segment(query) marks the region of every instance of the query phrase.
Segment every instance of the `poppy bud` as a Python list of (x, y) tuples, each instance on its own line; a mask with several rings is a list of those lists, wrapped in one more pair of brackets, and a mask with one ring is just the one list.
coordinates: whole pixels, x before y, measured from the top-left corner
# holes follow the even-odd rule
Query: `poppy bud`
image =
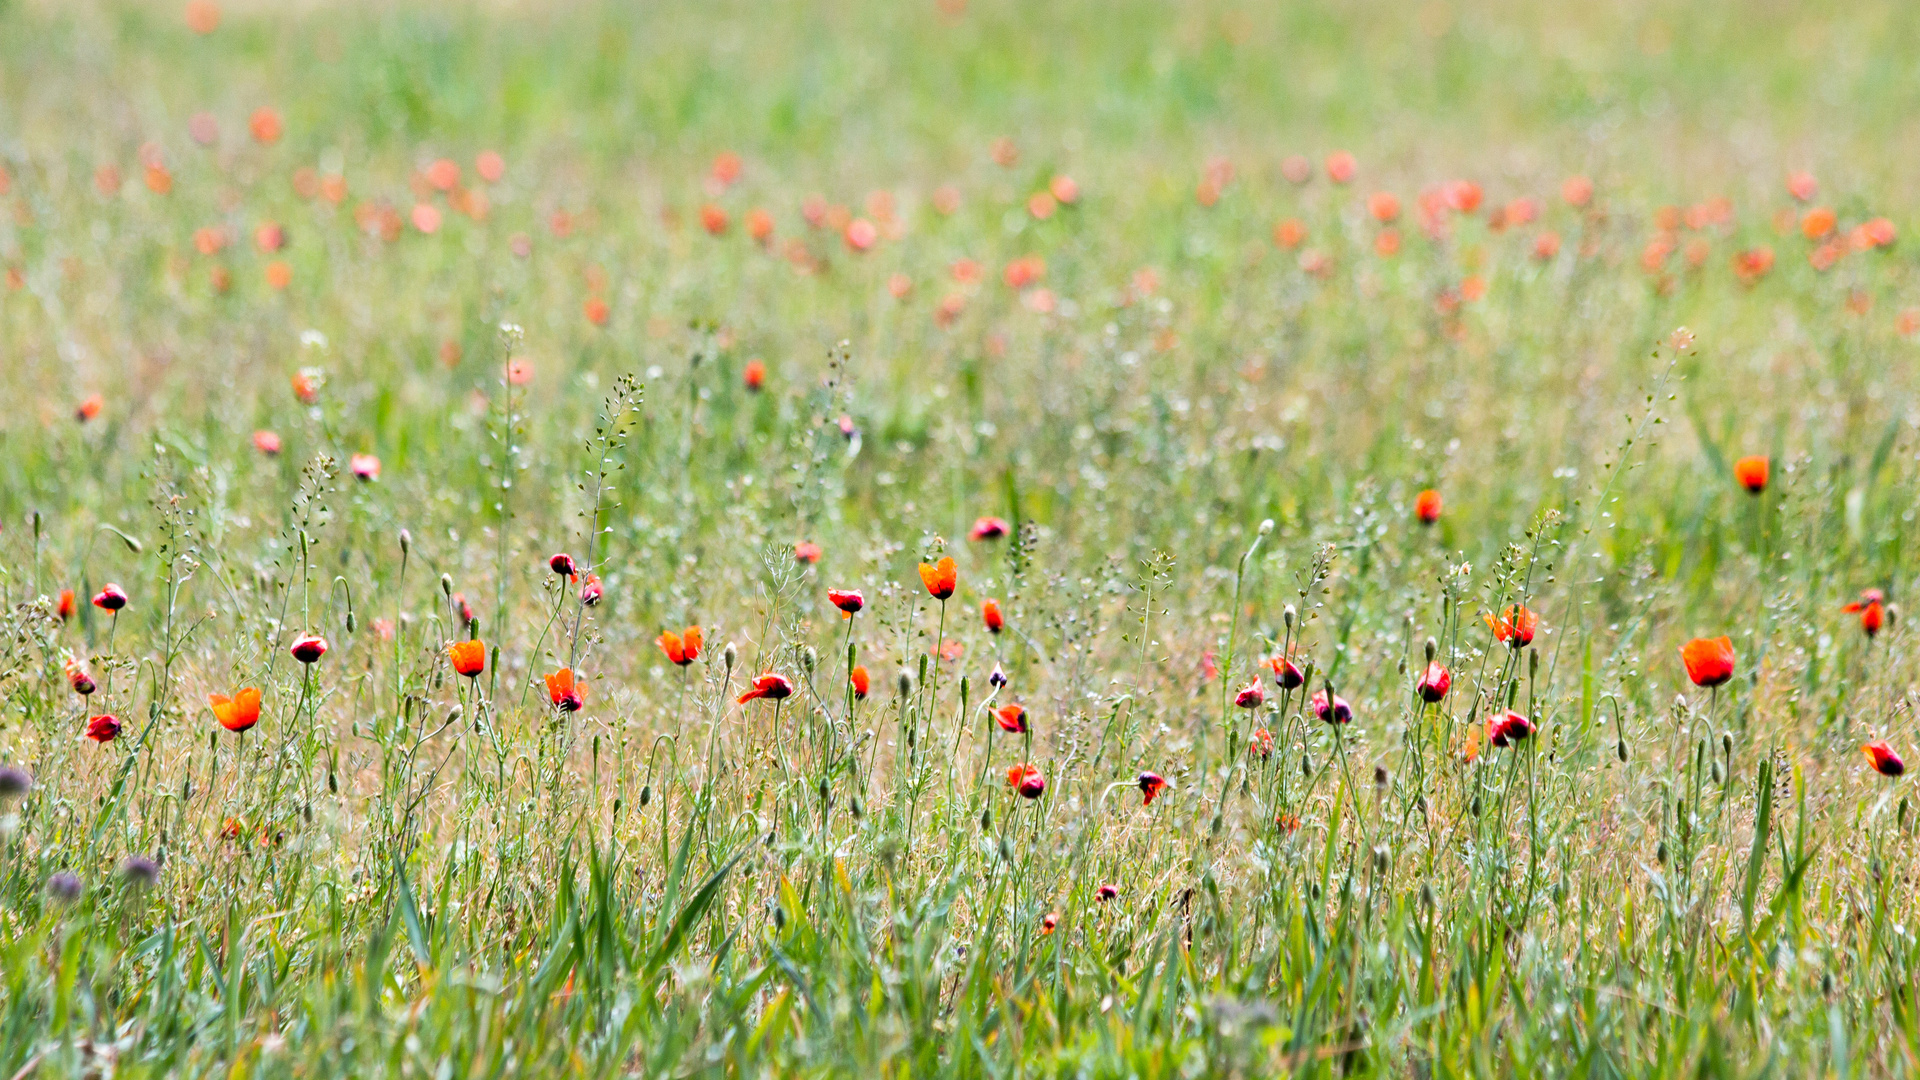
[(1435, 660), (1437, 653), (1437, 642), (1433, 637), (1429, 636), (1426, 640), (1425, 645), (1425, 656), (1429, 663)]
[(1009, 768), (1007, 775), (1009, 784), (1023, 797), (1029, 799), (1036, 799), (1045, 792), (1046, 781), (1037, 768), (1029, 764), (1019, 764)]
[(990, 674), (988, 680), (991, 686), (997, 689), (1005, 686), (1008, 682), (1008, 678), (1000, 665), (997, 663)]
[(549, 560), (550, 570), (557, 575), (572, 577), (576, 572), (576, 566), (574, 560), (569, 554), (563, 552), (553, 555)]
[(1293, 626), (1297, 615), (1294, 605), (1288, 603), (1283, 610), (1283, 622), (1289, 628)]
[(1330, 686), (1314, 694), (1310, 702), (1311, 707), (1317, 717), (1323, 722), (1333, 724), (1344, 724), (1352, 721), (1352, 713), (1349, 703), (1333, 693)]
[(729, 673), (735, 666), (737, 658), (737, 649), (734, 643), (729, 641), (724, 648), (722, 655), (724, 665)]
[(290, 647), (290, 653), (297, 660), (304, 664), (312, 664), (318, 661), (328, 649), (328, 643), (321, 637), (314, 635), (307, 635), (296, 639)]
[(1627, 744), (1623, 737), (1617, 740), (1616, 749), (1616, 754), (1619, 760), (1624, 763), (1628, 760), (1629, 754)]
[(453, 581), (449, 573), (443, 573), (440, 578), (443, 595), (451, 597)]
[(1868, 744), (1862, 748), (1870, 760), (1874, 769), (1884, 776), (1897, 777), (1904, 773), (1904, 761), (1891, 747), (1889, 743), (1883, 740)]
[(126, 607), (128, 600), (128, 595), (118, 584), (108, 583), (93, 597), (91, 602), (98, 608), (111, 612), (116, 612)]
[(1275, 521), (1271, 518), (1267, 518), (1262, 520), (1258, 529), (1258, 536), (1265, 537), (1271, 535), (1275, 527)]
[(803, 651), (801, 656), (803, 669), (809, 673), (813, 672), (817, 664), (817, 651), (811, 646), (807, 646)]
[(399, 545), (404, 557), (410, 554), (411, 540), (410, 530), (404, 528), (399, 531)]
[(903, 669), (897, 675), (897, 693), (899, 697), (905, 698), (911, 695), (913, 691), (913, 679), (911, 674)]

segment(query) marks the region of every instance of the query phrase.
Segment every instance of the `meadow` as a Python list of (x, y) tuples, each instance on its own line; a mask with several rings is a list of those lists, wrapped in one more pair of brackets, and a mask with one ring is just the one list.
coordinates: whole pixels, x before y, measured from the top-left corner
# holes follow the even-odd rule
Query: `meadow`
[(1902, 761), (1920, 750), (1907, 603), (1920, 484), (1918, 8), (1900, 3), (1298, 3), (954, 0), (761, 4), (0, 3), (0, 652), (0, 1076), (1912, 1076), (1920, 1072), (1917, 812)]

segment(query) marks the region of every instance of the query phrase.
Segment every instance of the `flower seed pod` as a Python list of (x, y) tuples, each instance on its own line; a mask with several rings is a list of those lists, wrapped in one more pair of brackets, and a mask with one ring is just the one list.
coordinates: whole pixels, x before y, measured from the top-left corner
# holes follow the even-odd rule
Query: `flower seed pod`
[(1664, 839), (1658, 843), (1656, 850), (1656, 860), (1658, 864), (1663, 865), (1667, 862), (1668, 854), (1668, 849)]
[(344, 623), (346, 632), (350, 635), (356, 632), (357, 628), (357, 623), (356, 616), (353, 610), (349, 609), (346, 613)]
[(828, 780), (823, 777), (818, 784), (818, 793), (820, 800), (823, 804), (831, 805), (831, 789)]
[(1628, 748), (1625, 740), (1622, 738), (1617, 741), (1616, 748), (1616, 753), (1619, 760), (1624, 763), (1628, 760)]
[(982, 832), (988, 832), (991, 828), (992, 816), (990, 807), (983, 808), (980, 818), (980, 828)]
[(639, 805), (644, 808), (650, 804), (651, 798), (651, 784), (643, 785), (639, 798)]
[(857, 820), (863, 816), (863, 804), (858, 796), (853, 796), (849, 802), (849, 811)]

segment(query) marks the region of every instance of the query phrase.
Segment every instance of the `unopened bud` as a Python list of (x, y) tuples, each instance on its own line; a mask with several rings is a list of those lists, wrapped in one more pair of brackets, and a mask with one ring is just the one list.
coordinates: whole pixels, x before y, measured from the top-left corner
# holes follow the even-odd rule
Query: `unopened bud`
[(449, 573), (443, 573), (440, 578), (440, 582), (444, 595), (450, 597), (452, 592), (452, 587), (453, 581)]
[(1297, 611), (1293, 604), (1287, 604), (1283, 611), (1283, 622), (1288, 628), (1292, 627), (1297, 617)]
[(737, 658), (737, 649), (735, 644), (730, 640), (723, 649), (723, 657), (724, 665), (729, 673), (735, 666)]
[(1268, 518), (1261, 521), (1258, 531), (1258, 536), (1263, 537), (1271, 535), (1275, 526), (1273, 519)]
[(811, 646), (807, 646), (802, 653), (802, 663), (804, 670), (809, 673), (813, 672), (817, 664), (818, 658), (816, 650)]
[(411, 540), (410, 530), (404, 528), (399, 531), (399, 545), (402, 552), (403, 556), (410, 554)]
[(1429, 636), (1425, 642), (1425, 654), (1426, 658), (1429, 663), (1433, 662), (1437, 655), (1437, 642), (1433, 637)]

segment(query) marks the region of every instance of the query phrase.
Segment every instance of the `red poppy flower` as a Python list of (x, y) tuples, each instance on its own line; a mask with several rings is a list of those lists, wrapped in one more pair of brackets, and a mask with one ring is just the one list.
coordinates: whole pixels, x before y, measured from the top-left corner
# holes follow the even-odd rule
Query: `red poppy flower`
[(75, 412), (76, 419), (83, 423), (96, 418), (102, 410), (104, 405), (104, 398), (97, 394), (88, 397), (76, 407)]
[(696, 661), (700, 654), (703, 638), (701, 628), (696, 625), (686, 627), (684, 634), (677, 634), (670, 630), (663, 631), (656, 640), (662, 651), (671, 662), (683, 667)]
[(1447, 668), (1436, 661), (1431, 660), (1416, 687), (1417, 692), (1423, 701), (1430, 703), (1437, 703), (1446, 697), (1451, 687), (1451, 675)]
[(475, 621), (476, 615), (474, 609), (464, 594), (455, 592), (450, 599), (458, 613), (460, 625), (465, 626), (471, 625)]
[(64, 621), (71, 619), (76, 612), (77, 604), (75, 592), (71, 589), (63, 589), (60, 594), (57, 605), (57, 616)]
[(551, 556), (548, 565), (553, 573), (573, 578), (576, 574), (577, 568), (574, 560), (569, 554), (562, 552)]
[(1273, 751), (1275, 741), (1273, 735), (1268, 729), (1263, 727), (1255, 729), (1251, 734), (1249, 745), (1249, 754), (1262, 760), (1268, 759)]
[(68, 657), (63, 666), (65, 675), (74, 691), (83, 697), (92, 694), (96, 689), (96, 683), (84, 666), (76, 658)]
[(574, 672), (568, 668), (563, 668), (543, 677), (553, 705), (564, 712), (576, 712), (584, 706), (584, 685), (577, 682)]
[(1750, 493), (1756, 495), (1763, 493), (1768, 484), (1770, 469), (1769, 459), (1764, 456), (1745, 456), (1734, 463), (1733, 470), (1736, 481)]
[(712, 235), (718, 236), (724, 234), (727, 229), (729, 221), (728, 215), (724, 209), (714, 204), (706, 204), (700, 208), (700, 215), (702, 226)]
[(1338, 184), (1345, 184), (1351, 182), (1357, 171), (1357, 163), (1353, 154), (1343, 150), (1330, 154), (1326, 160), (1325, 167), (1329, 179)]
[(1874, 769), (1883, 775), (1890, 777), (1898, 777), (1904, 773), (1904, 761), (1885, 740), (1866, 744), (1862, 749), (1870, 758)]
[(486, 650), (482, 641), (475, 639), (451, 643), (448, 648), (452, 666), (458, 674), (471, 678), (476, 677), (484, 671), (486, 660)]
[(762, 390), (767, 374), (767, 368), (763, 361), (757, 358), (749, 361), (743, 370), (743, 381), (747, 390), (754, 392)]
[(989, 598), (983, 602), (982, 609), (983, 620), (986, 627), (991, 633), (997, 634), (1001, 632), (1004, 626), (1004, 618), (996, 600)]
[(1150, 805), (1160, 793), (1170, 787), (1167, 781), (1158, 774), (1148, 771), (1139, 774), (1137, 778), (1137, 784), (1143, 795), (1143, 805)]
[(1884, 625), (1884, 594), (1879, 589), (1868, 589), (1861, 592), (1861, 599), (1845, 606), (1842, 610), (1848, 613), (1857, 613), (1860, 617), (1860, 621), (1863, 632), (1870, 638), (1874, 637)]
[(1490, 740), (1495, 747), (1505, 747), (1512, 743), (1516, 743), (1532, 735), (1536, 729), (1532, 721), (1518, 712), (1509, 710), (1496, 716), (1489, 716), (1486, 722), (1487, 732)]
[(257, 450), (268, 455), (276, 455), (282, 450), (282, 442), (280, 436), (271, 430), (262, 429), (253, 433), (252, 440)]
[(260, 689), (248, 687), (237, 690), (231, 697), (221, 694), (213, 694), (209, 696), (210, 707), (218, 723), (228, 731), (241, 732), (253, 727), (260, 718), (262, 696)]
[(823, 553), (822, 548), (816, 543), (809, 541), (802, 541), (795, 544), (794, 553), (796, 561), (806, 564), (814, 564), (819, 561)]
[(1334, 724), (1350, 723), (1352, 719), (1352, 712), (1348, 702), (1337, 695), (1329, 696), (1329, 692), (1324, 689), (1315, 693), (1310, 700), (1310, 706), (1317, 717), (1324, 722)]
[(373, 455), (356, 453), (350, 456), (350, 468), (353, 474), (360, 480), (364, 482), (370, 482), (378, 479), (382, 467), (379, 458)]
[(261, 107), (252, 114), (249, 121), (250, 132), (255, 140), (264, 145), (270, 145), (278, 141), (283, 131), (282, 121), (278, 113), (270, 107)]
[(306, 635), (296, 639), (290, 647), (290, 654), (297, 660), (304, 664), (313, 664), (323, 656), (329, 647), (324, 638), (316, 635)]
[(1305, 676), (1301, 669), (1291, 658), (1283, 656), (1274, 656), (1265, 661), (1273, 672), (1276, 682), (1282, 689), (1289, 690), (1296, 689), (1304, 684)]
[(981, 541), (996, 539), (1006, 536), (1010, 530), (1009, 522), (997, 517), (984, 516), (977, 519), (969, 532), (970, 540)]
[(1103, 883), (1096, 890), (1096, 899), (1103, 903), (1117, 898), (1118, 890), (1116, 885), (1109, 883)]
[(1492, 613), (1484, 613), (1483, 617), (1497, 639), (1516, 649), (1525, 647), (1531, 643), (1537, 630), (1538, 616), (1524, 605), (1510, 605), (1497, 620)]
[(1023, 706), (1016, 703), (1010, 703), (995, 710), (996, 722), (1001, 729), (1012, 734), (1027, 734), (1029, 730), (1027, 719), (1027, 711)]
[(1058, 913), (1053, 912), (1049, 912), (1041, 919), (1040, 930), (1042, 936), (1050, 935), (1056, 930), (1059, 919)]
[(1248, 709), (1256, 709), (1264, 702), (1264, 690), (1260, 681), (1256, 677), (1237, 692), (1234, 700), (1237, 707)]
[(858, 590), (841, 590), (829, 589), (827, 593), (828, 598), (832, 604), (843, 612), (845, 617), (849, 618), (864, 608), (864, 597)]
[(1443, 500), (1440, 493), (1433, 489), (1427, 489), (1420, 492), (1416, 498), (1415, 505), (1416, 518), (1423, 524), (1430, 525), (1438, 521), (1443, 510)]
[(581, 593), (581, 602), (587, 606), (593, 606), (600, 602), (604, 594), (602, 582), (599, 576), (595, 574), (588, 574), (582, 586)]
[(116, 612), (124, 608), (128, 603), (128, 595), (121, 587), (113, 583), (108, 583), (92, 599), (92, 604), (98, 608), (111, 612)]
[(851, 671), (849, 677), (856, 700), (864, 700), (868, 695), (870, 688), (870, 676), (865, 666), (855, 666)]
[(1715, 639), (1695, 639), (1688, 642), (1681, 648), (1681, 656), (1689, 678), (1697, 685), (1703, 687), (1716, 687), (1730, 680), (1733, 674), (1736, 657), (1730, 638), (1723, 636)]
[(318, 372), (307, 369), (302, 369), (295, 372), (291, 378), (291, 387), (297, 398), (303, 404), (312, 405), (318, 402), (321, 378)]
[(110, 714), (104, 714), (90, 717), (85, 732), (86, 737), (102, 744), (112, 741), (121, 731), (122, 725), (118, 718)]
[(755, 678), (749, 689), (737, 698), (737, 704), (744, 704), (754, 699), (763, 698), (777, 701), (790, 695), (793, 689), (792, 684), (783, 676), (770, 672)]
[(1007, 772), (1008, 783), (1018, 794), (1028, 799), (1036, 799), (1045, 792), (1046, 781), (1037, 768), (1030, 764), (1018, 764), (1009, 768)]
[(952, 596), (957, 586), (957, 567), (954, 560), (950, 555), (940, 559), (937, 564), (920, 563), (919, 572), (923, 583), (933, 598), (944, 601)]

